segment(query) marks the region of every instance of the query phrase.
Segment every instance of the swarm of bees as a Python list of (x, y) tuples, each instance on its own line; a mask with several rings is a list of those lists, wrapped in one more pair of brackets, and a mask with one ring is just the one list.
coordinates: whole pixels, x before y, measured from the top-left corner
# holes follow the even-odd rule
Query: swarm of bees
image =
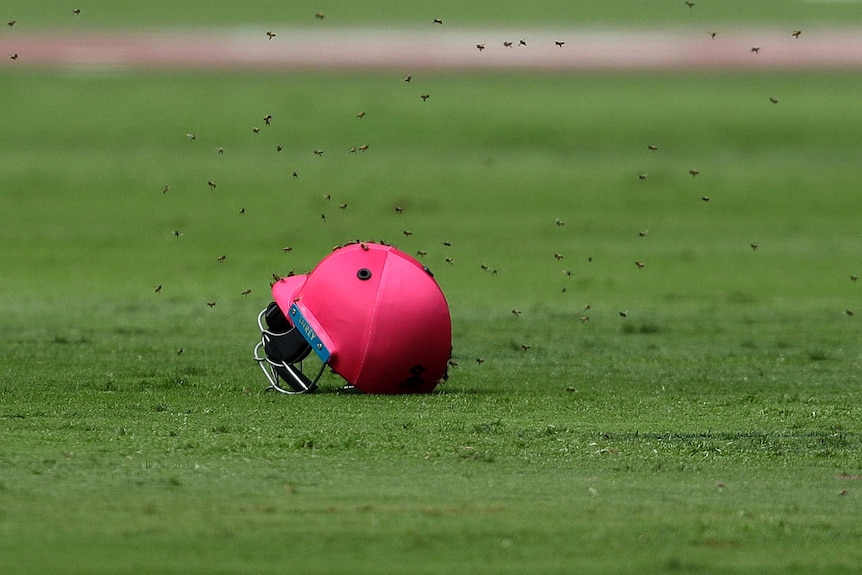
[[(456, 269), (463, 266), (455, 264), (457, 256), (459, 264), (466, 259), (459, 255), (456, 248), (449, 251), (453, 244), (447, 240), (436, 239), (436, 254), (431, 241), (428, 237), (422, 237), (420, 223), (410, 220), (415, 212), (421, 216), (421, 210), (414, 210), (409, 200), (399, 199), (397, 204), (392, 207), (394, 202), (389, 204), (386, 210), (402, 218), (399, 222), (400, 235), (405, 242), (412, 243), (426, 242), (425, 249), (417, 249), (416, 245), (408, 246), (418, 258), (429, 258), (429, 265), (433, 265), (432, 259), (439, 262), (452, 266)], [(313, 156), (321, 160), (314, 159), (315, 166), (319, 162), (327, 162), (330, 157), (347, 152), (360, 158), (367, 151), (369, 156), (373, 156), (374, 152), (368, 143), (350, 146), (338, 147), (334, 144), (330, 146), (325, 142), (319, 142), (315, 148), (304, 148), (304, 154), (308, 154), (309, 149), (312, 153), (305, 157)], [(330, 207), (338, 205), (339, 210), (327, 210), (327, 212), (320, 212), (319, 223), (330, 221), (336, 222), (329, 225), (336, 225), (340, 219), (349, 218), (352, 212), (362, 210), (366, 208), (359, 199), (349, 202), (335, 194), (326, 193), (323, 197), (325, 202), (333, 200)], [(416, 99), (417, 92), (420, 100), (427, 105), (423, 110), (433, 109), (436, 99), (431, 99), (431, 94), (423, 84), (421, 77), (414, 78), (414, 74), (410, 73), (402, 76), (403, 70), (398, 77), (407, 85), (402, 88), (408, 91), (412, 102), (421, 105)], [(257, 123), (262, 121), (263, 130), (257, 125), (251, 127), (251, 133), (255, 135), (248, 138), (257, 137), (262, 141), (280, 129), (284, 120), (280, 115), (276, 119), (272, 113), (260, 109), (255, 117)], [(690, 181), (685, 175), (685, 167), (678, 172), (680, 177), (688, 179), (688, 184), (695, 188), (700, 188), (701, 184), (706, 184), (710, 177), (709, 166), (703, 166), (705, 175), (701, 175), (701, 170), (694, 168), (688, 169), (687, 173), (692, 177)], [(198, 182), (205, 179), (210, 190), (218, 190), (218, 193), (209, 194), (211, 198), (222, 194), (230, 192), (231, 183), (228, 178), (220, 179), (218, 173), (212, 173), (213, 179), (201, 178)], [(650, 171), (640, 171), (635, 174), (638, 181), (644, 184), (636, 183), (639, 189), (649, 189), (657, 181), (661, 179), (662, 174), (657, 168)], [(463, 47), (477, 52), (486, 56), (490, 53), (501, 49), (499, 40), (488, 39), (488, 41), (473, 42), (472, 46)], [(562, 262), (565, 252), (569, 257), (565, 258), (567, 267), (575, 260), (580, 261), (583, 266), (583, 256), (578, 257), (570, 252), (574, 250), (566, 250), (567, 246), (556, 246), (560, 251), (547, 250), (545, 257), (550, 253), (556, 262)], [(664, 155), (664, 151), (670, 147), (669, 143), (655, 142), (657, 143), (638, 142), (638, 146), (642, 151), (645, 144), (651, 158), (659, 158)], [(377, 114), (371, 109), (372, 115), (367, 115), (365, 110), (356, 111), (357, 107), (346, 112), (345, 118), (353, 117), (364, 121), (357, 124), (363, 127), (373, 123)], [(204, 130), (185, 133), (185, 138), (196, 146), (199, 139), (206, 146), (213, 146), (217, 143), (207, 136)], [(556, 278), (562, 282), (581, 273), (577, 263), (573, 263), (571, 269), (562, 270), (564, 278), (559, 277), (560, 269), (551, 265), (555, 262), (548, 261), (549, 267), (553, 269)], [(170, 180), (173, 184), (164, 184), (161, 190), (167, 201), (171, 201), (172, 196), (183, 194), (182, 187), (176, 180)], [(520, 49), (529, 50), (527, 38), (515, 39), (502, 41), (502, 49), (512, 49), (513, 54)], [(264, 39), (259, 30), (255, 34), (256, 40), (264, 44), (278, 38), (272, 45), (276, 45), (284, 41), (284, 36), (279, 38), (277, 33), (272, 30), (266, 30)], [(225, 265), (228, 256), (213, 254), (209, 255), (219, 264), (225, 264), (219, 268), (226, 270), (233, 266), (229, 263)], [(274, 144), (276, 153), (282, 153), (285, 149), (289, 150), (289, 144), (270, 142), (268, 148), (270, 155)], [(252, 289), (238, 285), (233, 293), (245, 298), (252, 293)], [(497, 275), (497, 269), (483, 263), (479, 267), (482, 271), (491, 275)], [(172, 234), (174, 238), (180, 238), (187, 232), (192, 236), (191, 226), (187, 228), (183, 227), (185, 231), (173, 230)], [(583, 329), (589, 329), (590, 315), (575, 316), (580, 323), (587, 326)], [(709, 203), (711, 200), (710, 196), (699, 193), (689, 197), (695, 201), (698, 196), (703, 203)], [(572, 45), (561, 39), (553, 40), (553, 46), (562, 49)], [(637, 258), (634, 262), (636, 270), (643, 270), (646, 266), (646, 262)], [(445, 21), (441, 18), (433, 18), (429, 20), (433, 26), (443, 26)], [(749, 48), (749, 52), (754, 55), (761, 54), (761, 46), (755, 45)], [(554, 221), (554, 226), (562, 229), (565, 225), (564, 219), (557, 217)], [(289, 174), (294, 180), (298, 180), (299, 172), (293, 168), (284, 173)], [(281, 248), (282, 254), (293, 254), (295, 249), (291, 246), (285, 246)], [(518, 308), (511, 308), (511, 315), (517, 318), (522, 317), (522, 311)], [(155, 294), (160, 294), (163, 288), (162, 283), (154, 286), (150, 285)], [(685, 0), (683, 4), (688, 9), (692, 11), (695, 7), (695, 2)], [(516, 347), (525, 352), (531, 349), (531, 345), (520, 343)], [(803, 30), (795, 30), (790, 34), (793, 38), (799, 40)], [(655, 272), (655, 268), (651, 266), (639, 276), (644, 277)], [(702, 37), (704, 41), (715, 40), (717, 32), (707, 32), (709, 39)], [(224, 146), (208, 147), (217, 151), (218, 155), (224, 155)], [(19, 24), (16, 19), (7, 20), (7, 27), (12, 28)], [(648, 230), (644, 228), (638, 232), (638, 237), (647, 238)], [(206, 305), (211, 309), (216, 307), (216, 300), (206, 300)], [(324, 20), (325, 16), (321, 11), (313, 15), (316, 20)], [(629, 316), (629, 311), (620, 311), (616, 314), (623, 319)], [(756, 251), (760, 245), (753, 241), (749, 246), (752, 251)], [(779, 103), (779, 99), (775, 97), (768, 97), (769, 102), (774, 105)], [(72, 16), (81, 16), (81, 10), (76, 8), (72, 10)], [(16, 60), (20, 57), (18, 53), (13, 53), (8, 55), (11, 60)], [(720, 207), (722, 198), (718, 194), (714, 207)], [(251, 220), (258, 210), (253, 210), (245, 217)], [(477, 357), (475, 365), (482, 365), (486, 360)], [(277, 281), (283, 276), (279, 274), (272, 274), (273, 280)], [(531, 37), (530, 46), (534, 46), (540, 42)], [(786, 102), (776, 110), (781, 110), (789, 106), (790, 102)], [(249, 122), (242, 128), (248, 135), (248, 126), (253, 122)], [(855, 283), (859, 277), (855, 275), (850, 275), (850, 279)], [(246, 214), (246, 208), (239, 208), (239, 215)], [(563, 228), (560, 232), (554, 232), (564, 236), (568, 230)], [(559, 293), (568, 293), (568, 287), (562, 287)], [(625, 174), (633, 183), (632, 171)], [(853, 312), (848, 309), (843, 312), (848, 316), (852, 316)], [(222, 183), (224, 190), (216, 184), (216, 178)], [(476, 263), (473, 263), (470, 267), (476, 274)], [(582, 308), (585, 312), (591, 309), (590, 304)], [(529, 308), (528, 312), (521, 321), (529, 320)], [(175, 350), (178, 355), (183, 353), (182, 347)], [(280, 158), (290, 155), (290, 151), (281, 154)], [(292, 259), (295, 255), (283, 255), (287, 259)], [(302, 186), (303, 180), (291, 185)], [(599, 322), (599, 316), (595, 315), (594, 324)], [(182, 142), (182, 131), (176, 137)], [(236, 215), (236, 204), (234, 204), (233, 211)], [(551, 222), (547, 221), (543, 225), (549, 226)], [(455, 367), (458, 363), (453, 361), (451, 365)], [(768, 47), (763, 56), (768, 56)], [(591, 262), (593, 257), (589, 257), (586, 261)], [(703, 209), (710, 212), (712, 207)], [(569, 227), (577, 227), (576, 222)], [(626, 265), (631, 266), (631, 258)], [(363, 140), (352, 142), (357, 144)], [(331, 215), (327, 221), (327, 213)], [(652, 179), (648, 174), (653, 173)], [(628, 269), (635, 273), (630, 266)], [(403, 226), (412, 226), (409, 229)], [(230, 261), (234, 262), (233, 255)], [(427, 19), (424, 24), (428, 26)], [(412, 230), (417, 230), (415, 235)], [(181, 240), (178, 244), (184, 244)], [(293, 275), (292, 271), (287, 275)], [(416, 91), (412, 90), (415, 85)], [(272, 111), (278, 113), (277, 109)], [(377, 146), (373, 150), (378, 150)], [(323, 150), (327, 150), (326, 155)], [(412, 227), (415, 223), (417, 227)], [(638, 244), (643, 246), (648, 244)], [(632, 233), (631, 229), (628, 233)], [(280, 243), (276, 245), (284, 245)]]

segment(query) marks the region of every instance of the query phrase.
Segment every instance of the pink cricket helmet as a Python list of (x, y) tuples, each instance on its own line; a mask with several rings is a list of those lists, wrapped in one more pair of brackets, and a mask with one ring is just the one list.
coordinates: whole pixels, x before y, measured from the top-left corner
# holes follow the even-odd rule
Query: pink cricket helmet
[[(335, 250), (318, 263), (309, 274), (283, 278), (272, 286), (274, 302), (259, 314), (258, 321), (263, 337), (255, 349), (255, 356), (273, 388), (288, 393), (315, 391), (320, 374), (312, 381), (295, 366), (312, 351), (351, 385), (364, 392), (388, 394), (430, 392), (446, 374), (451, 351), (451, 321), (447, 301), (430, 271), (418, 261), (393, 247), (374, 243), (356, 243)], [(288, 383), (292, 392), (277, 385), (279, 377)]]

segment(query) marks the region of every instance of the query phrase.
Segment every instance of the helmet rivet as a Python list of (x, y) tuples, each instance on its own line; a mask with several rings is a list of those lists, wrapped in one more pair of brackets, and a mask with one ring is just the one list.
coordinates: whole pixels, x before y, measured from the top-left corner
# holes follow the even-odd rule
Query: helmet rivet
[(372, 275), (372, 272), (367, 268), (362, 268), (357, 271), (357, 278), (364, 281), (370, 279)]

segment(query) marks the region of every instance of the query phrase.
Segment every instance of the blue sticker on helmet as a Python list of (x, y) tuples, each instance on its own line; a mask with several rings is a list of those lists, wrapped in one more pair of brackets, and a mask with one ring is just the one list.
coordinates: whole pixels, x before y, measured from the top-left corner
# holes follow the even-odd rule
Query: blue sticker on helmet
[(294, 325), (304, 337), (314, 351), (324, 363), (328, 362), (331, 356), (331, 352), (327, 348), (296, 304), (292, 304), (289, 312), (290, 318)]

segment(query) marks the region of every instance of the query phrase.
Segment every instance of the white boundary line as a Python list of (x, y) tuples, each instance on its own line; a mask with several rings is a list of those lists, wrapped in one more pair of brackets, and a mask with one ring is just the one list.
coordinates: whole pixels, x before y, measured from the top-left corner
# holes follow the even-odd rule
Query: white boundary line
[(264, 29), (255, 33), (247, 29), (235, 31), (116, 32), (20, 34), (6, 32), (0, 36), (0, 68), (18, 66), (111, 68), (324, 69), (364, 69), (513, 70), (559, 71), (572, 70), (825, 69), (862, 69), (862, 29), (825, 29), (805, 31), (796, 39), (790, 30), (751, 30), (718, 31), (713, 38), (706, 29), (695, 33), (663, 30), (528, 30), (520, 33), (496, 30), (419, 31), (354, 29), (313, 31), (303, 29), (279, 31), (269, 40)]

